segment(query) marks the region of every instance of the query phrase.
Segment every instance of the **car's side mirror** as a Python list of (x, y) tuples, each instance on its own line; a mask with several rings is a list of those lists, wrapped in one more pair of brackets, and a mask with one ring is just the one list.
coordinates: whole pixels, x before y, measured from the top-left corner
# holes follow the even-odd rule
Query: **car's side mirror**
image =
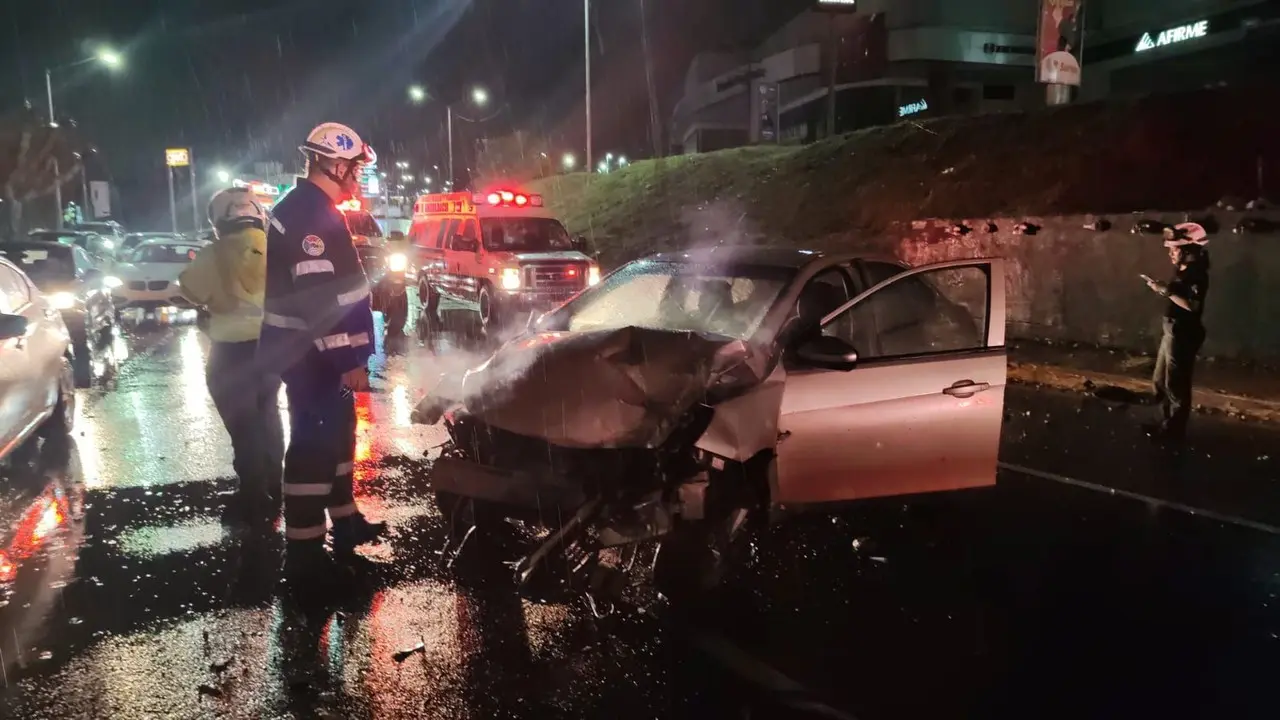
[(29, 324), (27, 318), (21, 315), (5, 314), (0, 314), (0, 340), (6, 340), (23, 337), (27, 332)]
[(590, 242), (584, 235), (574, 235), (572, 239), (572, 246), (574, 250), (588, 256), (593, 256), (592, 247)]
[(812, 367), (844, 371), (849, 371), (856, 367), (858, 359), (858, 352), (852, 345), (837, 337), (819, 335), (802, 342), (796, 349), (796, 357), (804, 364)]

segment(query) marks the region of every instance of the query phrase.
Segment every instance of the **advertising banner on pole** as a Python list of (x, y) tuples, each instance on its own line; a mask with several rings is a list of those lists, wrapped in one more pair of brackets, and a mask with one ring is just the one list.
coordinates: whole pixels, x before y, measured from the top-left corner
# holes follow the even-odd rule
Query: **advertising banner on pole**
[(1041, 0), (1037, 46), (1037, 82), (1045, 84), (1079, 86), (1081, 81), (1081, 50), (1083, 38), (1083, 16), (1085, 0)]
[(109, 183), (105, 181), (90, 181), (89, 185), (91, 212), (92, 217), (96, 219), (110, 217), (111, 213)]

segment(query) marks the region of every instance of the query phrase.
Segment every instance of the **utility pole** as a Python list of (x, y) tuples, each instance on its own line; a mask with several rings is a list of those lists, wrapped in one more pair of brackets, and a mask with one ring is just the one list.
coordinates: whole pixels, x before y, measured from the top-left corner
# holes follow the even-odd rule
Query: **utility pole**
[(452, 191), (455, 181), (454, 172), (455, 168), (454, 163), (453, 113), (452, 105), (447, 105), (447, 132), (448, 154), (448, 174), (449, 190)]
[(592, 120), (591, 77), (591, 43), (590, 20), (590, 0), (583, 0), (584, 14), (584, 48), (585, 82), (586, 144), (586, 159), (588, 172), (594, 172)]
[(829, 15), (828, 24), (828, 65), (826, 119), (827, 137), (834, 137), (836, 130), (836, 72), (838, 51), (836, 25), (836, 14)]
[[(63, 215), (60, 170), (56, 152), (55, 151), (53, 159), (54, 184), (56, 209), (56, 229), (62, 229), (64, 224)], [(46, 85), (50, 128), (56, 128), (57, 124), (54, 111), (51, 76), (51, 69), (46, 67)]]
[(172, 230), (174, 234), (178, 234), (178, 225), (176, 205), (176, 199), (174, 183), (174, 170), (172, 166), (167, 166), (169, 196), (172, 225)]
[(193, 232), (197, 235), (199, 234), (201, 227), (200, 215), (197, 196), (197, 187), (198, 183), (197, 178), (196, 167), (194, 161), (194, 152), (190, 152), (190, 159), (188, 168), (191, 186), (190, 192), (193, 214)]

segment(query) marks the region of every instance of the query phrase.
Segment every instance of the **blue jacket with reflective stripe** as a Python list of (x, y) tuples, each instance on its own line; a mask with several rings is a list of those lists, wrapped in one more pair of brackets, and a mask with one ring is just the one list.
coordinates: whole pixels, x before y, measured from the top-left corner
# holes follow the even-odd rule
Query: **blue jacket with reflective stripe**
[(267, 268), (263, 326), (258, 351), (259, 357), (267, 368), (283, 374), (314, 350), (339, 374), (365, 365), (373, 350), (373, 325), (368, 282), (347, 226), (333, 200), (316, 185), (300, 177), (295, 187), (273, 208), (267, 238)]

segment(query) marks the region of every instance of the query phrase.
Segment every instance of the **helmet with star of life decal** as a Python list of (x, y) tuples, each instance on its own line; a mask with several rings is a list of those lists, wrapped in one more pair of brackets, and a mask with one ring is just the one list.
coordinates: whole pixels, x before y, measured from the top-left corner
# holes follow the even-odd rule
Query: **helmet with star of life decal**
[(218, 234), (249, 227), (265, 230), (268, 220), (267, 211), (253, 196), (248, 188), (234, 187), (219, 191), (212, 196), (207, 209), (209, 221)]
[(371, 164), (376, 162), (376, 154), (370, 146), (364, 142), (356, 132), (349, 127), (338, 123), (329, 122), (319, 125), (310, 132), (306, 142), (298, 148), (308, 158), (319, 157), (362, 164)]

